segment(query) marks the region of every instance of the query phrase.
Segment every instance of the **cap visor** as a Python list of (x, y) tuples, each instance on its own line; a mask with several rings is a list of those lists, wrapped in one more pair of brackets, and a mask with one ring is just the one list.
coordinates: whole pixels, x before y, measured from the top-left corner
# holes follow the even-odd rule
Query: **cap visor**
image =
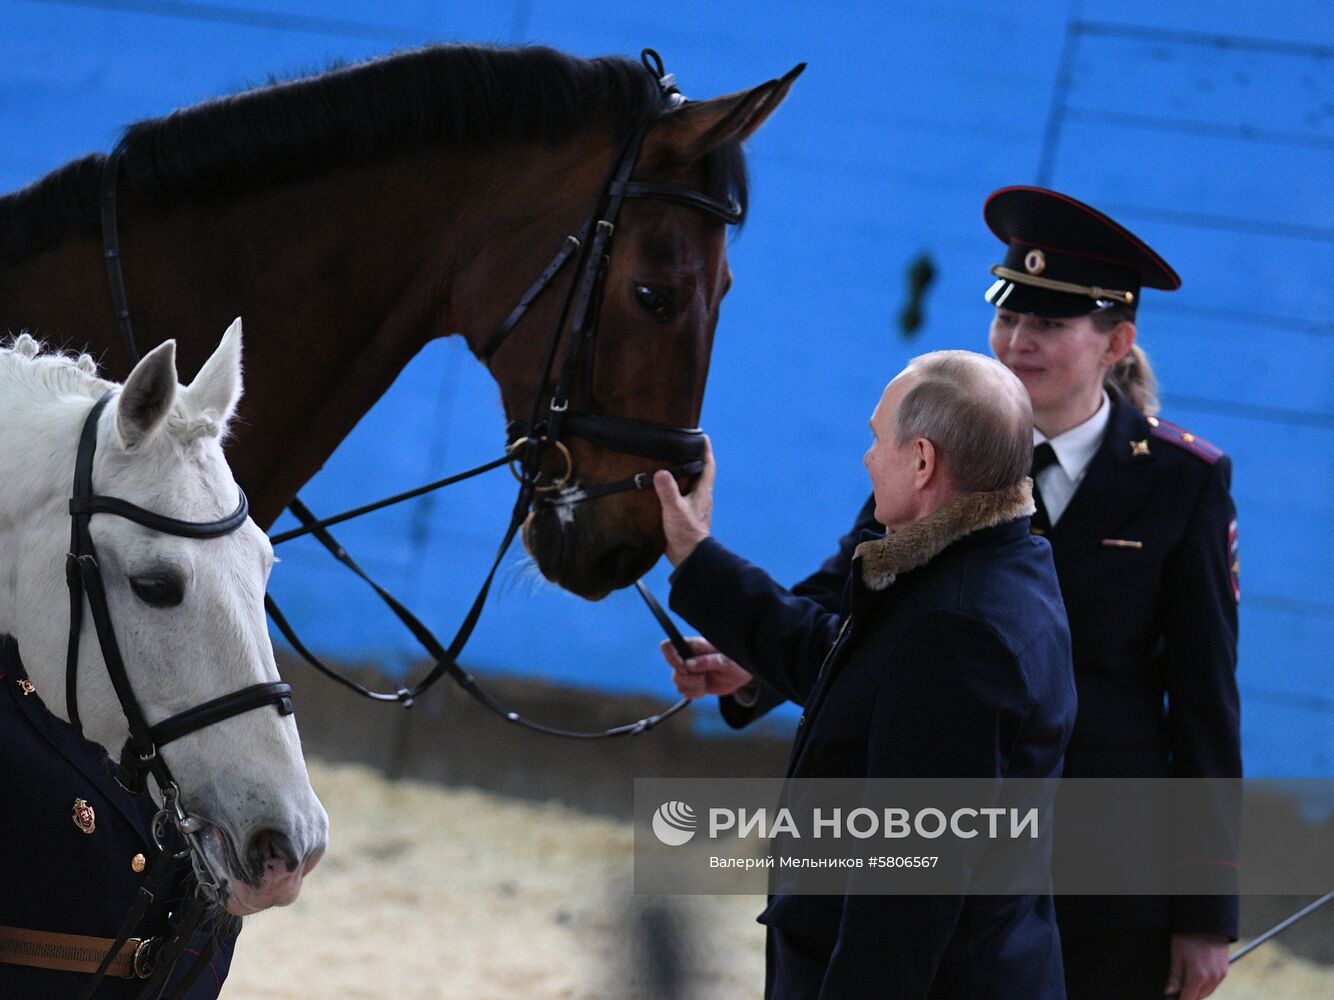
[(1065, 318), (1086, 315), (1102, 308), (1098, 301), (1087, 296), (1066, 293), (1022, 284), (1000, 278), (985, 293), (986, 301), (997, 308), (1024, 314), (1031, 314), (1051, 318)]

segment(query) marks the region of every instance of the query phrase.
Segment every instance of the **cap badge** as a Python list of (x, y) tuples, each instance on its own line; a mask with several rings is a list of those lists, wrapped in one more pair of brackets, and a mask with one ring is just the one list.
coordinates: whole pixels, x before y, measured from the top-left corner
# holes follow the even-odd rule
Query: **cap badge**
[(1029, 274), (1036, 275), (1040, 274), (1045, 268), (1046, 261), (1044, 253), (1038, 249), (1031, 249), (1026, 255), (1024, 259), (1024, 265), (1026, 270)]
[(92, 834), (95, 830), (95, 811), (83, 798), (75, 798), (72, 813), (72, 819), (77, 828), (85, 834)]
[(1136, 441), (1130, 441), (1131, 453), (1133, 457), (1142, 457), (1149, 456), (1150, 452), (1148, 439)]

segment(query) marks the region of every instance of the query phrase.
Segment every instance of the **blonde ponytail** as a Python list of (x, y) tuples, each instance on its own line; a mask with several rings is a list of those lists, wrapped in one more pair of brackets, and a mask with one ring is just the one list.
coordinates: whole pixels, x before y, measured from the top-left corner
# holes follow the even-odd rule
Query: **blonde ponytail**
[(1147, 355), (1136, 343), (1130, 350), (1106, 375), (1105, 384), (1110, 388), (1117, 388), (1135, 408), (1147, 416), (1153, 416), (1159, 411), (1160, 405), (1157, 395), (1157, 381)]
[[(1155, 416), (1161, 407), (1157, 396), (1158, 384), (1148, 357), (1138, 344), (1132, 344), (1129, 352), (1105, 375), (1104, 384), (1108, 389), (1117, 389), (1138, 410), (1146, 416)], [(1095, 329), (1108, 334), (1122, 322), (1135, 324), (1136, 310), (1132, 305), (1116, 304), (1092, 314), (1090, 318)]]

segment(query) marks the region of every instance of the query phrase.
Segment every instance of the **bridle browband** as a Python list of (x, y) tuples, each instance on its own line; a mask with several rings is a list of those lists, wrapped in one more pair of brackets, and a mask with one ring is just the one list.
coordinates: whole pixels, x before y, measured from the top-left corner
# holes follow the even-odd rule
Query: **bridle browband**
[[(703, 469), (704, 435), (700, 428), (683, 428), (591, 412), (591, 378), (583, 379), (584, 412), (569, 412), (569, 392), (577, 361), (582, 357), (590, 375), (601, 289), (619, 210), (627, 197), (663, 200), (703, 211), (725, 224), (740, 223), (744, 214), (735, 199), (720, 200), (686, 187), (630, 180), (651, 120), (622, 144), (593, 209), (578, 235), (566, 236), (554, 257), (478, 353), (488, 363), (542, 293), (572, 260), (577, 262), (576, 275), (568, 289), (546, 357), (540, 386), (550, 385), (558, 349), (573, 309), (569, 345), (553, 392), (543, 409), (544, 392), (539, 392), (529, 421), (509, 424), (506, 455), (459, 474), (320, 520), (296, 497), (288, 508), (302, 526), (270, 536), (274, 545), (312, 534), (335, 558), (363, 579), (411, 632), (435, 664), (417, 685), (376, 693), (324, 664), (305, 647), (270, 596), (265, 597), (266, 608), (279, 631), (306, 663), (366, 698), (407, 706), (447, 673), (483, 706), (507, 721), (544, 734), (584, 740), (642, 733), (682, 710), (690, 701), (683, 698), (661, 713), (600, 732), (571, 731), (539, 724), (501, 706), (456, 661), (477, 624), (503, 557), (533, 507), (561, 508), (626, 490), (651, 490), (653, 472), (642, 472), (628, 479), (559, 492), (573, 477), (573, 461), (561, 435), (580, 436), (600, 447), (670, 462), (672, 475), (693, 477)], [(365, 572), (327, 530), (332, 525), (479, 475), (508, 463), (520, 484), (507, 531), (470, 609), (447, 648), (415, 616)], [(124, 284), (117, 220), (117, 182), (124, 151), (123, 139), (104, 160), (101, 187), (101, 214), (104, 255), (117, 325), (132, 363), (139, 360)], [(693, 655), (678, 629), (641, 581), (635, 587), (681, 657)], [(669, 108), (686, 103), (656, 52), (645, 48), (641, 60), (657, 81)], [(553, 448), (565, 461), (566, 472), (550, 483), (540, 481), (544, 450)]]
[[(117, 780), (132, 793), (143, 792), (145, 775), (152, 774), (162, 794), (162, 806), (153, 820), (152, 832), (159, 849), (165, 849), (166, 827), (173, 826), (187, 847), (178, 857), (192, 856), (201, 889), (220, 890), (221, 881), (198, 838), (206, 825), (186, 811), (179, 788), (160, 750), (176, 739), (232, 717), (274, 704), (282, 715), (292, 714), (291, 686), (283, 682), (258, 683), (208, 701), (150, 725), (134, 691), (117, 642), (90, 527), (91, 518), (98, 514), (124, 518), (154, 531), (185, 538), (206, 539), (222, 537), (240, 528), (248, 518), (248, 501), (238, 486), (238, 507), (226, 517), (204, 522), (186, 521), (162, 515), (116, 497), (100, 495), (94, 492), (92, 473), (100, 418), (116, 392), (104, 394), (90, 409), (80, 433), (70, 504), (71, 538), (65, 573), (70, 597), (70, 620), (66, 672), (66, 693), (68, 721), (81, 732), (77, 693), (78, 659), (85, 598), (108, 674), (128, 724), (129, 736), (121, 752)], [(186, 915), (161, 953), (161, 969), (142, 995), (156, 995), (188, 938), (201, 919), (207, 902), (197, 896), (187, 904)], [(159, 879), (146, 882), (126, 919), (122, 933), (82, 995), (92, 994), (161, 886)], [(172, 867), (164, 862), (155, 866), (155, 875)]]

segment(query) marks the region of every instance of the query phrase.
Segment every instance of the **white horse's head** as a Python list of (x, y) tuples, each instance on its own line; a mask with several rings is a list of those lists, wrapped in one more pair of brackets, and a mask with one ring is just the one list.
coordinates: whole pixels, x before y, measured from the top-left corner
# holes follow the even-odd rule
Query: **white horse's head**
[[(89, 525), (115, 635), (135, 696), (149, 725), (245, 687), (278, 679), (262, 598), (274, 555), (265, 534), (249, 519), (232, 533), (204, 540), (161, 533), (112, 514), (94, 514)], [(92, 361), (45, 354), (24, 335), (0, 354), (0, 566), (0, 631), (14, 635), (30, 676), (49, 709), (66, 719), (65, 670), (69, 625), (64, 564), (70, 531), (69, 499), (78, 437), (92, 404), (114, 385), (96, 378)], [(159, 751), (177, 781), (186, 812), (208, 824), (202, 838), (209, 865), (221, 877), (220, 902), (237, 915), (291, 902), (327, 844), (327, 815), (310, 787), (294, 719), (267, 704), (182, 736)], [(174, 343), (169, 340), (144, 357), (98, 420), (92, 490), (181, 521), (215, 521), (236, 510), (239, 493), (220, 446), (241, 391), (241, 323), (237, 320), (189, 386), (177, 386)], [(113, 689), (96, 631), (86, 613), (78, 649), (77, 704), (85, 735), (116, 755), (128, 737), (128, 721)]]

